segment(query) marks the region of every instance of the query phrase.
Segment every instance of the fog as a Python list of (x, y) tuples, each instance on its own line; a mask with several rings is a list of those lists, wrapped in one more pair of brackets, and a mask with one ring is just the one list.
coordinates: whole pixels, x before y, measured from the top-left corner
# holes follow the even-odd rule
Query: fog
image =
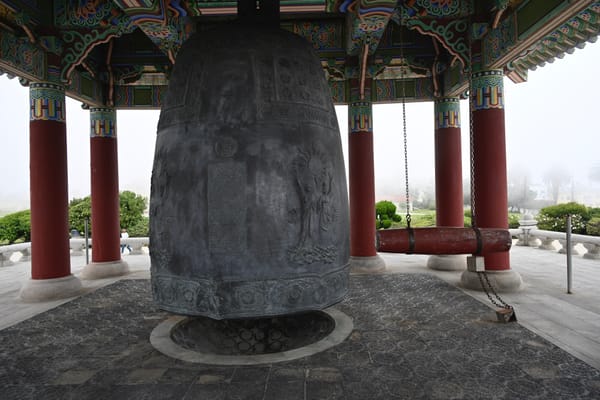
[[(596, 75), (600, 59), (600, 43), (589, 43), (585, 48), (529, 73), (529, 81), (518, 85), (505, 78), (504, 89), (508, 172), (510, 192), (535, 192), (535, 198), (551, 201), (577, 201), (600, 207), (600, 134), (597, 122), (597, 97), (600, 92), (600, 80)], [(18, 79), (11, 79), (0, 75), (0, 117), (3, 122), (0, 132), (1, 153), (0, 160), (0, 213), (29, 208), (29, 109), (28, 88), (20, 86)], [(148, 197), (159, 111), (118, 110), (117, 125), (119, 149), (119, 190), (130, 190)], [(403, 200), (405, 187), (403, 147), (402, 109), (400, 103), (373, 106), (376, 199)], [(434, 167), (434, 123), (433, 102), (406, 104), (409, 172), (409, 182), (412, 198), (422, 191), (433, 193)], [(69, 198), (85, 197), (90, 194), (89, 111), (82, 109), (79, 102), (67, 98), (67, 122)], [(461, 101), (461, 116), (463, 152), (463, 174), (468, 187), (469, 167), (469, 143), (468, 102)], [(343, 149), (347, 155), (347, 107), (339, 105), (336, 109), (340, 126)], [(558, 185), (557, 199), (552, 198)]]

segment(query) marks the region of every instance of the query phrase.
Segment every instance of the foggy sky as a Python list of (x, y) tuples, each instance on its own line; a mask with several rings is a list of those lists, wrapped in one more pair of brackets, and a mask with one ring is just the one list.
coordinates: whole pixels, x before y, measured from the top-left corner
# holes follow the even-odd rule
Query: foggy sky
[[(588, 179), (593, 167), (600, 168), (600, 128), (597, 122), (600, 111), (597, 98), (600, 93), (600, 79), (596, 76), (600, 58), (600, 43), (588, 43), (584, 49), (576, 49), (574, 53), (529, 73), (529, 81), (518, 85), (505, 78), (504, 88), (507, 155), (510, 179), (518, 174), (530, 176), (530, 182), (542, 184), (547, 171), (558, 168), (573, 178), (576, 188), (593, 192), (600, 204), (600, 182), (594, 183)], [(0, 131), (0, 213), (29, 208), (29, 90), (20, 85), (17, 79), (9, 80), (5, 75), (0, 77), (0, 117), (3, 122)], [(117, 133), (119, 142), (119, 190), (132, 190), (148, 197), (157, 124), (159, 112), (119, 110), (117, 114)], [(374, 105), (374, 140), (376, 199), (404, 194), (404, 172), (401, 104)], [(410, 185), (412, 189), (426, 185), (432, 186), (434, 177), (434, 135), (433, 102), (407, 104), (407, 123)], [(67, 98), (67, 132), (69, 163), (69, 199), (87, 196), (90, 192), (89, 111), (81, 109), (79, 102)], [(469, 170), (469, 138), (468, 103), (462, 100), (461, 107), (463, 154), (463, 174), (468, 180)], [(344, 151), (347, 155), (347, 107), (336, 107)]]

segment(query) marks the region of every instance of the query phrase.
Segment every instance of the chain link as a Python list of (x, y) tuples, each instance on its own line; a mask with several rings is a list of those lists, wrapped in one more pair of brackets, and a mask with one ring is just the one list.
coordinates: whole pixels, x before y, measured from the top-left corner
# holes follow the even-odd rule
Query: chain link
[(472, 38), (470, 33), (469, 38), (469, 85), (468, 89), (469, 95), (469, 124), (470, 146), (470, 195), (471, 217), (471, 227), (477, 227), (476, 221), (475, 202), (476, 195), (475, 184), (475, 168), (474, 137), (474, 132), (472, 108), (474, 103), (473, 82), (473, 70), (472, 47)]
[(410, 206), (409, 174), (408, 161), (407, 129), (406, 114), (406, 88), (405, 71), (408, 64), (404, 56), (404, 49), (403, 32), (405, 28), (404, 11), (403, 6), (401, 9), (401, 18), (400, 41), (401, 45), (400, 49), (403, 66), (401, 70), (402, 90), (402, 108), (403, 130), (404, 165), (405, 179), (405, 194), (406, 216), (407, 227), (410, 228), (411, 221)]
[[(484, 272), (478, 272), (479, 281), (484, 291), (491, 303), (500, 308), (509, 309), (513, 309), (513, 307), (504, 301), (497, 293), (493, 287), (489, 279), (488, 275)], [(495, 298), (495, 300), (490, 293), (491, 291)], [(484, 277), (485, 279), (485, 284), (484, 281)]]
[(407, 136), (406, 115), (404, 94), (403, 92), (402, 104), (403, 124), (403, 134), (404, 156), (405, 182), (405, 191), (406, 215), (407, 227), (410, 228), (411, 217), (410, 210), (410, 202), (409, 178), (408, 155)]

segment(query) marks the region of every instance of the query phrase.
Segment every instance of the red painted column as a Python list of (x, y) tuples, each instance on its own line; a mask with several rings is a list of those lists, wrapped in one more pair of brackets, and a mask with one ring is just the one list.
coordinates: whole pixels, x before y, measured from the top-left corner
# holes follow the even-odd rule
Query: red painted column
[(92, 241), (93, 241), (92, 262), (111, 262), (120, 260), (121, 256), (120, 249), (120, 228), (117, 145), (116, 130), (116, 111), (111, 108), (90, 108), (91, 125), (90, 138), (91, 165)]
[(65, 96), (63, 87), (52, 83), (30, 83), (30, 197), (31, 219), (31, 272), (33, 280), (61, 278), (71, 275), (70, 262), (68, 208), (68, 189)]
[[(464, 227), (462, 176), (461, 139), (460, 116), (460, 104), (458, 98), (438, 98), (434, 104), (435, 132), (434, 136), (435, 150), (435, 183), (436, 205), (436, 226), (441, 227)], [(427, 267), (436, 270), (457, 271), (466, 269), (466, 259), (464, 255), (441, 254), (432, 254), (427, 260)]]
[(375, 196), (372, 110), (370, 86), (370, 80), (366, 82), (362, 98), (359, 93), (358, 82), (353, 82), (354, 86), (351, 91), (352, 100), (349, 105), (348, 116), (348, 127), (349, 189), (350, 225), (350, 245), (351, 263), (353, 271), (371, 272), (385, 269), (385, 263), (382, 258), (378, 256), (375, 247)]
[(440, 227), (464, 227), (462, 175), (461, 137), (460, 118), (460, 106), (458, 98), (442, 98), (435, 101), (435, 182), (436, 204), (436, 225)]
[[(472, 199), (476, 226), (484, 228), (501, 228), (508, 229), (507, 172), (505, 137), (504, 104), (503, 93), (503, 70), (477, 71), (472, 76), (471, 99), (471, 112), (473, 135), (472, 139), (473, 155), (473, 188)], [(485, 270), (502, 271), (510, 269), (509, 251), (500, 253), (485, 254)]]
[(350, 132), (348, 141), (349, 163), (349, 186), (350, 208), (351, 250), (351, 256), (360, 257), (372, 257), (376, 255), (374, 240), (375, 236), (375, 213), (373, 139), (372, 132), (366, 131)]

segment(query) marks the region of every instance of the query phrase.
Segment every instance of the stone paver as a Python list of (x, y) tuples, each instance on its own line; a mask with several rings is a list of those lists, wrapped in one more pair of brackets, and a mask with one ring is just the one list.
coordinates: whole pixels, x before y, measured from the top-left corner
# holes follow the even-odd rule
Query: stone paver
[(187, 363), (164, 356), (147, 343), (152, 329), (169, 315), (152, 305), (149, 280), (121, 280), (0, 331), (0, 385), (3, 389), (3, 399), (71, 398), (84, 399), (128, 399), (133, 398), (164, 399), (393, 399), (469, 399), (492, 398), (594, 399), (600, 397), (600, 372), (520, 325), (497, 323), (492, 310), (477, 300), (438, 278), (427, 274), (398, 274), (352, 276), (350, 297), (336, 307), (354, 319), (354, 332), (343, 344), (312, 356), (277, 364), (238, 367), (224, 367)]
[[(519, 324), (495, 324), (493, 311), (484, 293), (459, 289), (460, 272), (433, 271), (426, 268), (427, 256), (381, 253), (389, 268), (384, 275), (353, 276), (351, 297), (338, 307), (355, 319), (355, 330), (344, 343), (325, 352), (291, 362), (253, 367), (224, 367), (187, 363), (167, 357), (156, 351), (148, 342), (149, 332), (168, 316), (151, 304), (149, 292), (149, 259), (147, 255), (125, 256), (132, 273), (124, 277), (97, 281), (83, 281), (87, 294), (81, 298), (38, 304), (26, 304), (16, 300), (20, 285), (29, 275), (29, 262), (0, 268), (0, 385), (3, 399), (73, 398), (108, 399), (146, 398), (151, 399), (389, 399), (398, 398), (529, 399), (600, 398), (600, 290), (600, 265), (598, 261), (574, 257), (574, 294), (566, 294), (566, 256), (552, 252), (523, 247), (512, 247), (511, 266), (522, 275), (526, 285), (522, 292), (504, 295), (505, 300), (516, 307)], [(85, 262), (84, 257), (72, 257), (73, 273), (78, 274)]]

